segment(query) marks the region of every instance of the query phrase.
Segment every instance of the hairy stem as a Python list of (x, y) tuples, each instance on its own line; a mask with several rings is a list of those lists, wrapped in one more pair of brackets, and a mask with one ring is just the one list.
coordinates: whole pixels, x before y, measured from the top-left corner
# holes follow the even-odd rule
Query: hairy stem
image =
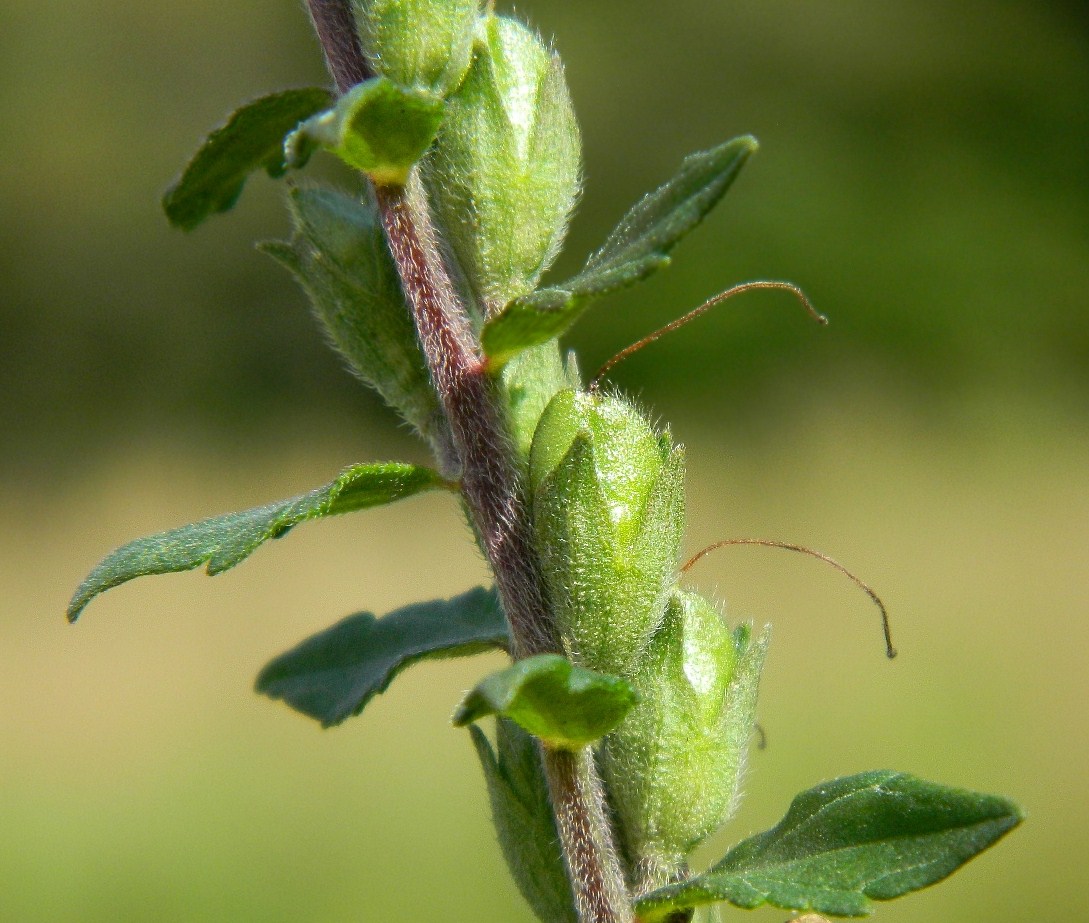
[[(532, 535), (501, 399), (488, 373), (465, 307), (461, 304), (444, 263), (422, 187), (415, 172), (405, 188), (377, 187), (376, 192), (382, 219), (435, 388), (444, 408), (461, 477), (463, 497), (494, 573), (499, 594), (511, 626), (515, 658), (559, 649)], [(585, 923), (631, 923), (633, 914), (612, 843), (612, 832), (604, 808), (603, 790), (589, 749), (577, 755), (546, 751), (542, 756), (579, 917)], [(330, 72), (341, 92), (373, 75), (361, 50), (348, 0), (307, 0)]]
[(361, 49), (349, 0), (308, 0), (309, 11), (326, 59), (327, 67), (341, 93), (366, 79), (375, 76)]
[(424, 195), (415, 175), (406, 188), (379, 187), (376, 192), (385, 229), (434, 383), (445, 410), (462, 469), (462, 494), (493, 569), (499, 593), (511, 625), (516, 658), (557, 649), (528, 520), (498, 392), (487, 372), (467, 315), (456, 294), (437, 246)]
[(543, 763), (553, 801), (554, 811), (579, 917), (582, 923), (613, 923), (633, 920), (633, 909), (620, 869), (605, 808), (603, 789), (590, 748), (585, 748), (575, 753), (543, 748)]

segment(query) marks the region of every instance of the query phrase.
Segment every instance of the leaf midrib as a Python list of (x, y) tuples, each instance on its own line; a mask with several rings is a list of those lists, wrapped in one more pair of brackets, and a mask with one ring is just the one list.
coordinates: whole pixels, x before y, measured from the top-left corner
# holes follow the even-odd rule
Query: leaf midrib
[[(1002, 816), (996, 816), (969, 824), (957, 824), (928, 833), (893, 835), (877, 839), (861, 840), (851, 845), (815, 851), (806, 856), (793, 859), (751, 865), (743, 871), (724, 870), (720, 872), (710, 870), (706, 873), (707, 877), (737, 878), (751, 884), (747, 879), (748, 875), (762, 873), (764, 869), (775, 870), (782, 869), (806, 860), (819, 857), (829, 857), (875, 844), (886, 843), (936, 836), (949, 832), (971, 829), (1004, 820)], [(876, 879), (869, 879), (867, 885), (877, 880), (907, 871), (910, 867), (905, 867), (884, 874)], [(923, 867), (934, 862), (921, 863), (914, 867)], [(770, 874), (766, 874), (770, 880), (779, 880)]]

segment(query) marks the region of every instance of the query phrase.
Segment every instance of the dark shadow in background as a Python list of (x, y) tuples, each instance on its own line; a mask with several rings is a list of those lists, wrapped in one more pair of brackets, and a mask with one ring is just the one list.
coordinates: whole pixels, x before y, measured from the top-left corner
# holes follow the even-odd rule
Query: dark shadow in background
[[(676, 253), (676, 266), (646, 286), (603, 302), (571, 338), (589, 371), (610, 353), (735, 281), (762, 276), (794, 279), (833, 320), (828, 332), (809, 325), (785, 295), (755, 294), (663, 342), (618, 371), (617, 381), (674, 412), (748, 417), (768, 425), (824, 391), (877, 387), (938, 419), (979, 394), (1064, 403), (1089, 412), (1089, 203), (1085, 185), (1089, 151), (1089, 21), (1084, 2), (834, 2), (803, 7), (783, 2), (674, 2), (663, 22), (660, 2), (538, 2), (523, 10), (563, 51), (585, 134), (587, 193), (557, 273), (576, 267), (634, 199), (666, 177), (686, 152), (749, 131), (764, 145), (716, 216)], [(0, 33), (0, 115), (9, 127), (0, 164), (0, 427), (7, 435), (1, 463), (8, 474), (56, 476), (81, 459), (146, 438), (182, 434), (232, 448), (288, 439), (300, 427), (365, 430), (393, 419), (342, 370), (309, 319), (303, 297), (281, 270), (251, 248), (253, 240), (287, 233), (277, 190), (263, 177), (251, 182), (237, 211), (187, 236), (167, 228), (156, 199), (204, 134), (237, 103), (279, 86), (325, 81), (299, 4), (195, 2), (176, 8), (110, 1), (61, 5), (9, 4)]]

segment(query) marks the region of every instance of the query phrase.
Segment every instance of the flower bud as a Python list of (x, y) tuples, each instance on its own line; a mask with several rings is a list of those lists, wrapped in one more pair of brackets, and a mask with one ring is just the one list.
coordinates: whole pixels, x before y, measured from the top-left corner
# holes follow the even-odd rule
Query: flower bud
[(624, 675), (634, 671), (637, 658), (661, 620), (666, 595), (673, 584), (684, 517), (683, 478), (683, 449), (673, 446), (668, 434), (658, 435), (636, 408), (620, 398), (567, 390), (559, 391), (542, 414), (530, 451), (530, 480), (535, 537), (554, 613), (564, 643), (575, 661), (602, 672)]
[(752, 731), (758, 683), (767, 645), (767, 634), (753, 642), (748, 624), (730, 633), (717, 609), (701, 596), (674, 589), (667, 604), (663, 622), (649, 644), (631, 681), (640, 700), (622, 724), (604, 740), (603, 768), (639, 891), (661, 886), (671, 880), (683, 866), (686, 855), (730, 817), (736, 806), (748, 739)]
[(515, 297), (531, 292), (558, 252), (579, 188), (580, 139), (560, 61), (525, 25), (505, 17), (490, 16), (480, 22), (472, 64), (459, 90), (448, 99), (447, 115), (425, 167), (425, 177), (436, 216), (485, 315), (492, 316)]
[(480, 0), (354, 0), (357, 24), (363, 50), (378, 73), (403, 86), (434, 91), (442, 95), (452, 92), (462, 81), (470, 63)]
[(557, 340), (552, 340), (520, 352), (503, 366), (500, 379), (505, 395), (509, 429), (519, 462), (527, 461), (535, 430), (546, 407), (557, 392), (565, 388), (579, 387), (578, 373), (570, 357), (566, 364), (561, 356)]

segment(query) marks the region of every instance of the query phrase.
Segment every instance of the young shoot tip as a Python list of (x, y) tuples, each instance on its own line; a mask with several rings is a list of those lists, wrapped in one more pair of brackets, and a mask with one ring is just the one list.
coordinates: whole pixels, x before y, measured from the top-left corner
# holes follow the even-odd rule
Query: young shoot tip
[(650, 344), (690, 322), (716, 306), (736, 296), (753, 290), (766, 289), (787, 291), (795, 296), (812, 319), (822, 326), (828, 325), (828, 318), (816, 310), (802, 289), (794, 283), (775, 280), (756, 280), (738, 284), (716, 295), (697, 307), (618, 352), (600, 368), (588, 387), (590, 393), (596, 392), (605, 376), (618, 364)]
[(779, 541), (760, 539), (728, 539), (711, 544), (692, 556), (681, 568), (681, 573), (686, 573), (697, 563), (710, 553), (723, 547), (741, 545), (752, 545), (775, 548), (797, 552), (816, 558), (831, 566), (847, 577), (868, 595), (871, 600), (877, 607), (880, 613), (887, 659), (894, 659), (899, 653), (892, 643), (890, 621), (885, 605), (876, 592), (856, 575), (837, 561), (820, 552), (801, 545)]

